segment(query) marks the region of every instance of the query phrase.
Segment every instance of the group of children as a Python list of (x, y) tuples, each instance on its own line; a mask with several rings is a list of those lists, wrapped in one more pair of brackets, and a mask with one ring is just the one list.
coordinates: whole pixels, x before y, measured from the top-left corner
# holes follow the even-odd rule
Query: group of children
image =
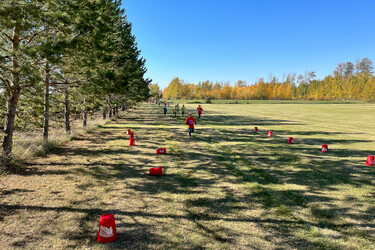
[[(196, 120), (195, 119), (192, 115), (193, 114), (189, 113), (188, 116), (185, 121), (186, 125), (188, 125), (188, 127), (189, 137), (194, 131), (194, 125), (196, 124)], [(203, 107), (202, 109), (201, 105), (198, 105), (197, 110), (198, 115), (199, 119), (200, 119), (203, 112)], [(175, 115), (176, 118), (178, 111), (179, 113), (179, 104), (176, 104), (173, 110), (173, 114)], [(181, 113), (183, 117), (185, 115), (186, 109), (184, 105), (182, 105), (181, 109)], [(167, 112), (167, 103), (164, 103), (164, 109), (163, 107), (164, 112), (164, 116), (166, 116)]]

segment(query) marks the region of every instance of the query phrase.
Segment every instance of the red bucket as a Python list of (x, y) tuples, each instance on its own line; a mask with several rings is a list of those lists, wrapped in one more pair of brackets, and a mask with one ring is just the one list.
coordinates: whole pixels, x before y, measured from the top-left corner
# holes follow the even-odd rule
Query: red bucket
[(149, 175), (154, 176), (162, 176), (163, 174), (163, 172), (162, 167), (154, 167), (156, 168), (151, 168), (149, 171)]
[(323, 144), (322, 147), (321, 152), (327, 153), (328, 151), (328, 145), (327, 144)]
[(161, 148), (156, 150), (156, 154), (166, 154), (166, 148)]
[(288, 143), (291, 144), (293, 144), (294, 143), (293, 138), (294, 137), (289, 137), (288, 139)]
[(366, 163), (367, 166), (375, 166), (375, 162), (374, 157), (373, 155), (368, 155)]
[(254, 127), (254, 132), (258, 132), (258, 127)]
[(273, 132), (271, 131), (268, 132), (268, 137), (272, 137), (273, 136)]
[(131, 132), (130, 128), (129, 130), (128, 128), (126, 133), (128, 136)]
[(133, 138), (129, 138), (129, 146), (135, 146), (135, 139)]
[(102, 243), (106, 243), (114, 241), (117, 239), (117, 235), (115, 221), (114, 215), (110, 213), (102, 215), (101, 215), (99, 224), (98, 241), (98, 242)]

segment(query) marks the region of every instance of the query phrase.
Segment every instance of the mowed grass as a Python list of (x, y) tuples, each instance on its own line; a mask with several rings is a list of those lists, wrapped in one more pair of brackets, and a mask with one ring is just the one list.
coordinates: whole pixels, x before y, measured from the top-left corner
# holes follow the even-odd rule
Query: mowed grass
[[(0, 196), (0, 247), (5, 248), (140, 248), (173, 249), (177, 248), (242, 249), (252, 248), (257, 249), (373, 249), (375, 245), (375, 182), (374, 167), (365, 166), (367, 154), (375, 154), (375, 106), (368, 104), (217, 104), (203, 105), (204, 113), (196, 128), (196, 133), (189, 139), (183, 117), (163, 116), (161, 107), (146, 104), (126, 115), (121, 113), (119, 118), (86, 135), (81, 136), (48, 156), (31, 161), (24, 172), (1, 177)], [(100, 214), (114, 212), (117, 225), (118, 241), (101, 246), (96, 240)], [(162, 165), (165, 169), (165, 177), (149, 177), (148, 168)], [(133, 129), (136, 137), (136, 147), (129, 147), (125, 133), (127, 128)], [(156, 148), (167, 146), (168, 155), (155, 156)], [(326, 154), (319, 152), (323, 143), (328, 144), (330, 152)], [(289, 135), (295, 138), (295, 144), (291, 145), (286, 142)], [(188, 109), (195, 112), (196, 104), (187, 104)], [(268, 139), (267, 134), (270, 129), (274, 132), (274, 137)], [(254, 133), (252, 129), (258, 125), (260, 132)]]

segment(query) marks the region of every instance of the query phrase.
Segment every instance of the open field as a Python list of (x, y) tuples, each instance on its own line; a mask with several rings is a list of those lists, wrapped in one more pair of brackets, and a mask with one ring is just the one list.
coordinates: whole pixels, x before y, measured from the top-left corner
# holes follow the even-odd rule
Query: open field
[[(276, 249), (302, 249), (306, 248), (335, 249), (375, 249), (375, 168), (364, 165), (368, 154), (375, 154), (375, 105), (367, 104), (217, 104), (203, 105), (204, 113), (192, 138), (188, 137), (183, 117), (162, 116), (162, 109), (154, 105), (145, 104), (126, 115), (122, 112), (117, 119), (66, 144), (46, 157), (30, 160), (25, 171), (0, 177), (0, 247), (5, 248), (133, 248), (145, 248)], [(96, 239), (100, 215), (108, 212), (115, 214), (119, 239), (115, 242), (105, 245), (97, 244)], [(147, 176), (148, 168), (164, 165), (167, 174), (159, 178)], [(133, 129), (136, 137), (136, 147), (129, 147), (125, 132), (127, 128)], [(168, 155), (155, 156), (155, 149), (167, 146)], [(330, 152), (326, 154), (319, 152), (323, 143), (328, 144)], [(295, 144), (287, 144), (288, 136), (295, 137)], [(274, 131), (274, 137), (267, 138), (268, 129)], [(197, 104), (187, 104), (188, 109), (195, 110)], [(256, 125), (260, 130), (257, 134), (251, 130)]]

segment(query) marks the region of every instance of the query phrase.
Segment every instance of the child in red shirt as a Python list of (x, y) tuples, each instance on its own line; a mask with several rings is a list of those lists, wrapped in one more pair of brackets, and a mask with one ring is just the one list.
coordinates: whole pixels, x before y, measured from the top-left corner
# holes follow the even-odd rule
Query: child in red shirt
[(199, 120), (201, 117), (201, 113), (202, 115), (203, 109), (201, 107), (201, 105), (198, 105), (197, 112), (198, 110)]
[(188, 124), (189, 136), (191, 136), (191, 133), (194, 132), (194, 124), (196, 124), (196, 120), (192, 117), (191, 113), (189, 113), (188, 117), (185, 122), (186, 122), (187, 126)]

